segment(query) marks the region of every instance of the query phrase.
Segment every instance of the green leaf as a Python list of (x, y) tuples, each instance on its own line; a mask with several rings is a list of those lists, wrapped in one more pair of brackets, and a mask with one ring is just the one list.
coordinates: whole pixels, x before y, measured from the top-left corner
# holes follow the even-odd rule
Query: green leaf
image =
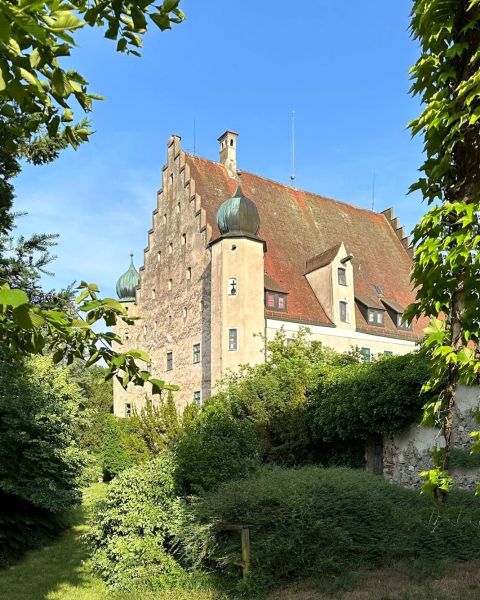
[(72, 12), (68, 11), (59, 11), (53, 14), (54, 18), (53, 23), (49, 27), (49, 29), (55, 32), (70, 30), (70, 31), (81, 28), (85, 25), (85, 22), (75, 16)]
[(132, 357), (148, 363), (152, 361), (150, 357), (146, 352), (139, 350), (132, 350), (127, 353)]
[(11, 289), (3, 286), (0, 290), (0, 305), (15, 308), (23, 304), (27, 304), (29, 300), (27, 295), (23, 291), (16, 289)]

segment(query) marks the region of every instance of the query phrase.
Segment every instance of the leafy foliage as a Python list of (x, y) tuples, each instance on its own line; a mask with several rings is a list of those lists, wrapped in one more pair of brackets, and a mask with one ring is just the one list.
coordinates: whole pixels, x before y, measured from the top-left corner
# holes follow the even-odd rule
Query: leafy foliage
[(71, 380), (67, 369), (54, 366), (49, 357), (35, 357), (23, 363), (17, 362), (5, 348), (1, 348), (0, 359), (0, 454), (0, 501), (2, 505), (0, 548), (0, 560), (5, 561), (58, 528), (57, 518), (63, 511), (79, 501), (83, 470), (87, 461), (86, 454), (79, 448), (78, 433), (82, 425), (82, 417), (80, 409), (81, 392), (78, 386)]
[(75, 359), (87, 359), (87, 367), (103, 360), (109, 365), (107, 379), (115, 376), (125, 388), (129, 382), (142, 386), (147, 382), (151, 384), (153, 394), (160, 393), (162, 389), (179, 389), (150, 376), (149, 372), (140, 368), (138, 361), (147, 363), (151, 360), (148, 354), (139, 350), (129, 350), (122, 353), (113, 349), (113, 344), (122, 345), (120, 337), (112, 332), (97, 332), (94, 326), (103, 321), (105, 326), (114, 326), (119, 320), (133, 326), (135, 319), (130, 317), (120, 302), (110, 298), (100, 299), (97, 285), (82, 282), (78, 288), (75, 311), (67, 302), (60, 303), (51, 308), (46, 309), (31, 302), (24, 290), (13, 288), (0, 281), (0, 341), (17, 357), (33, 354), (52, 353), (55, 364), (65, 359), (68, 365)]
[[(436, 423), (442, 430), (445, 440), (445, 450), (436, 453), (437, 463), (435, 469), (443, 488), (435, 488), (441, 497), (450, 487), (448, 471), (457, 383), (477, 384), (480, 367), (478, 352), (480, 337), (479, 293), (480, 269), (480, 174), (478, 167), (480, 160), (480, 0), (457, 1), (451, 0), (414, 0), (410, 23), (412, 35), (419, 43), (422, 54), (411, 70), (413, 94), (419, 95), (424, 107), (421, 115), (410, 124), (412, 134), (423, 134), (426, 159), (421, 168), (423, 175), (410, 189), (420, 191), (431, 207), (414, 231), (415, 254), (412, 279), (417, 291), (416, 303), (409, 309), (409, 317), (426, 315), (431, 318), (425, 343), (431, 357), (432, 375), (425, 389), (437, 391), (438, 397), (425, 405), (424, 424)], [(436, 475), (433, 471), (424, 475), (429, 488)]]
[(357, 438), (365, 438), (370, 434), (391, 435), (400, 431), (418, 419), (422, 407), (421, 390), (429, 375), (428, 363), (424, 355), (416, 353), (399, 356), (386, 357), (376, 362), (354, 364), (347, 368), (343, 367), (330, 369), (321, 374), (311, 392), (309, 404), (309, 418), (316, 438), (351, 440)]
[(299, 469), (265, 468), (250, 478), (226, 483), (217, 490), (194, 500), (187, 508), (187, 515), (178, 535), (190, 565), (216, 568), (238, 580), (238, 567), (234, 566), (240, 558), (239, 534), (225, 531), (227, 525), (240, 524), (249, 526), (251, 543), (251, 575), (247, 584), (240, 584), (239, 588), (249, 598), (258, 590), (300, 577), (343, 572), (348, 569), (414, 556), (418, 558), (451, 558), (463, 560), (480, 556), (479, 524), (480, 509), (472, 494), (456, 493), (447, 508), (435, 509), (429, 498), (421, 497), (414, 491), (391, 485), (381, 478), (363, 472), (344, 469), (324, 469), (312, 466)]
[(223, 409), (219, 403), (208, 407), (193, 422), (185, 424), (176, 440), (174, 450), (177, 469), (176, 476), (180, 489), (187, 493), (197, 493), (201, 490), (210, 490), (222, 482), (244, 476), (256, 469), (260, 463), (260, 446), (254, 424), (246, 420), (235, 419)]
[(150, 458), (146, 444), (138, 435), (134, 425), (131, 419), (121, 419), (110, 414), (104, 416), (102, 425), (101, 440), (99, 445), (100, 457), (104, 480), (108, 481), (112, 479), (122, 471), (146, 461)]
[(17, 154), (22, 139), (37, 133), (45, 127), (51, 139), (56, 137), (61, 126), (68, 142), (74, 147), (87, 140), (91, 132), (86, 128), (77, 128), (70, 126), (74, 118), (72, 99), (85, 111), (91, 111), (93, 100), (101, 98), (89, 91), (86, 79), (77, 70), (65, 68), (65, 57), (69, 57), (75, 44), (75, 32), (86, 25), (105, 29), (105, 37), (117, 41), (116, 50), (139, 55), (142, 39), (148, 28), (147, 18), (162, 30), (171, 28), (171, 24), (181, 22), (184, 17), (178, 7), (179, 0), (165, 0), (159, 3), (132, 0), (113, 2), (96, 0), (92, 3), (84, 0), (33, 2), (11, 2), (7, 0), (0, 0), (0, 115), (6, 125), (6, 150)]
[(106, 581), (111, 588), (127, 591), (136, 591), (143, 588), (158, 589), (180, 577), (183, 572), (168, 552), (171, 547), (172, 536), (180, 509), (180, 505), (177, 499), (173, 474), (174, 468), (172, 459), (168, 453), (164, 452), (155, 459), (142, 465), (123, 472), (109, 486), (106, 499), (96, 506), (90, 529), (85, 537), (92, 553), (92, 564), (94, 571)]
[(233, 418), (240, 421), (247, 420), (254, 424), (262, 446), (262, 460), (277, 462), (283, 464), (303, 464), (307, 461), (316, 459), (316, 449), (312, 447), (310, 431), (309, 416), (306, 411), (307, 397), (315, 386), (320, 374), (335, 368), (349, 367), (358, 363), (359, 359), (355, 352), (342, 354), (323, 348), (317, 343), (310, 343), (307, 338), (307, 330), (302, 330), (293, 343), (287, 343), (284, 331), (278, 332), (273, 340), (267, 343), (268, 358), (266, 363), (253, 367), (247, 366), (224, 380), (220, 393), (207, 402), (207, 406), (214, 405), (229, 413)]
[(150, 397), (146, 397), (145, 405), (133, 416), (131, 420), (138, 435), (143, 440), (150, 455), (154, 456), (158, 454), (166, 448), (171, 446), (181, 427), (181, 420), (179, 417), (172, 393), (169, 391), (165, 400), (161, 395), (158, 400), (154, 401)]

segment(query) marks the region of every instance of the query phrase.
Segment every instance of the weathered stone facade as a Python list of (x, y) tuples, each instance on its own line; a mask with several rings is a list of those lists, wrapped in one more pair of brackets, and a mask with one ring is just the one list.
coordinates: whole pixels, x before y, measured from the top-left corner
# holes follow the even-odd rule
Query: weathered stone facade
[[(190, 178), (189, 169), (179, 145), (180, 139), (175, 135), (169, 141), (167, 153), (167, 163), (163, 169), (163, 185), (157, 196), (157, 207), (153, 213), (152, 227), (148, 233), (148, 244), (144, 253), (144, 265), (140, 270), (140, 285), (137, 291), (136, 312), (141, 318), (134, 327), (130, 327), (128, 340), (124, 339), (125, 332), (121, 330), (116, 331), (123, 337), (125, 347), (145, 350), (152, 358), (151, 369), (152, 375), (167, 382), (179, 385), (181, 389), (175, 395), (177, 403), (180, 408), (191, 402), (195, 391), (200, 391), (202, 397), (209, 397), (211, 390), (210, 338), (211, 334), (210, 293), (211, 270), (208, 244), (212, 232), (207, 225), (199, 194), (195, 194), (195, 184)], [(140, 408), (143, 404), (150, 389), (130, 386), (126, 393), (117, 382), (114, 395), (115, 403), (115, 414), (123, 416), (125, 402), (133, 403)], [(201, 361), (193, 364), (193, 347), (196, 343), (201, 345)], [(167, 369), (167, 352), (173, 352), (173, 369)]]
[[(423, 428), (413, 425), (401, 434), (384, 439), (383, 458), (383, 468), (384, 476), (392, 482), (411, 488), (418, 488), (421, 484), (419, 473), (432, 467), (431, 449), (436, 446), (440, 448), (444, 446), (444, 441), (438, 429)], [(457, 397), (456, 410), (452, 440), (454, 448), (470, 451), (471, 443), (470, 432), (478, 429), (478, 425), (475, 421), (474, 414), (478, 408), (480, 400), (480, 388), (459, 386)], [(474, 489), (480, 481), (480, 469), (469, 469), (453, 467), (451, 473), (457, 486), (462, 489)]]

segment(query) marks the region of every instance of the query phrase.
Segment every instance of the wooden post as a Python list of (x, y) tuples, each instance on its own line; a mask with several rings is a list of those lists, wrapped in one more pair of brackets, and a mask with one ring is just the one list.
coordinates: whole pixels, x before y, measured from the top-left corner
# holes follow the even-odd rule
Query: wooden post
[(238, 562), (234, 562), (230, 563), (243, 568), (242, 569), (243, 579), (245, 580), (249, 574), (250, 568), (250, 548), (249, 531), (249, 527), (245, 525), (235, 525), (227, 524), (221, 529), (224, 531), (235, 531), (240, 532), (241, 536), (241, 542), (242, 560)]
[(250, 566), (250, 550), (249, 531), (248, 527), (243, 526), (241, 532), (242, 553), (243, 575), (243, 579), (245, 580), (249, 574)]

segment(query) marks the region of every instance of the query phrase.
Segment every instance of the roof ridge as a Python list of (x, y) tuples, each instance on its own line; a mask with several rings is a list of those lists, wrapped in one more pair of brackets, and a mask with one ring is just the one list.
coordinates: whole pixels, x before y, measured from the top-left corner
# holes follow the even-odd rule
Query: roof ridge
[[(384, 211), (377, 211), (356, 205), (346, 201), (337, 199), (304, 189), (300, 188), (296, 188), (290, 185), (259, 174), (248, 171), (244, 169), (239, 169), (240, 175), (244, 173), (257, 178), (265, 180), (292, 191), (310, 195), (332, 202), (348, 206), (357, 210), (363, 211), (373, 215), (381, 216)], [(190, 152), (184, 151), (186, 155), (195, 159), (199, 159), (221, 167), (225, 169), (224, 165), (219, 162)]]

